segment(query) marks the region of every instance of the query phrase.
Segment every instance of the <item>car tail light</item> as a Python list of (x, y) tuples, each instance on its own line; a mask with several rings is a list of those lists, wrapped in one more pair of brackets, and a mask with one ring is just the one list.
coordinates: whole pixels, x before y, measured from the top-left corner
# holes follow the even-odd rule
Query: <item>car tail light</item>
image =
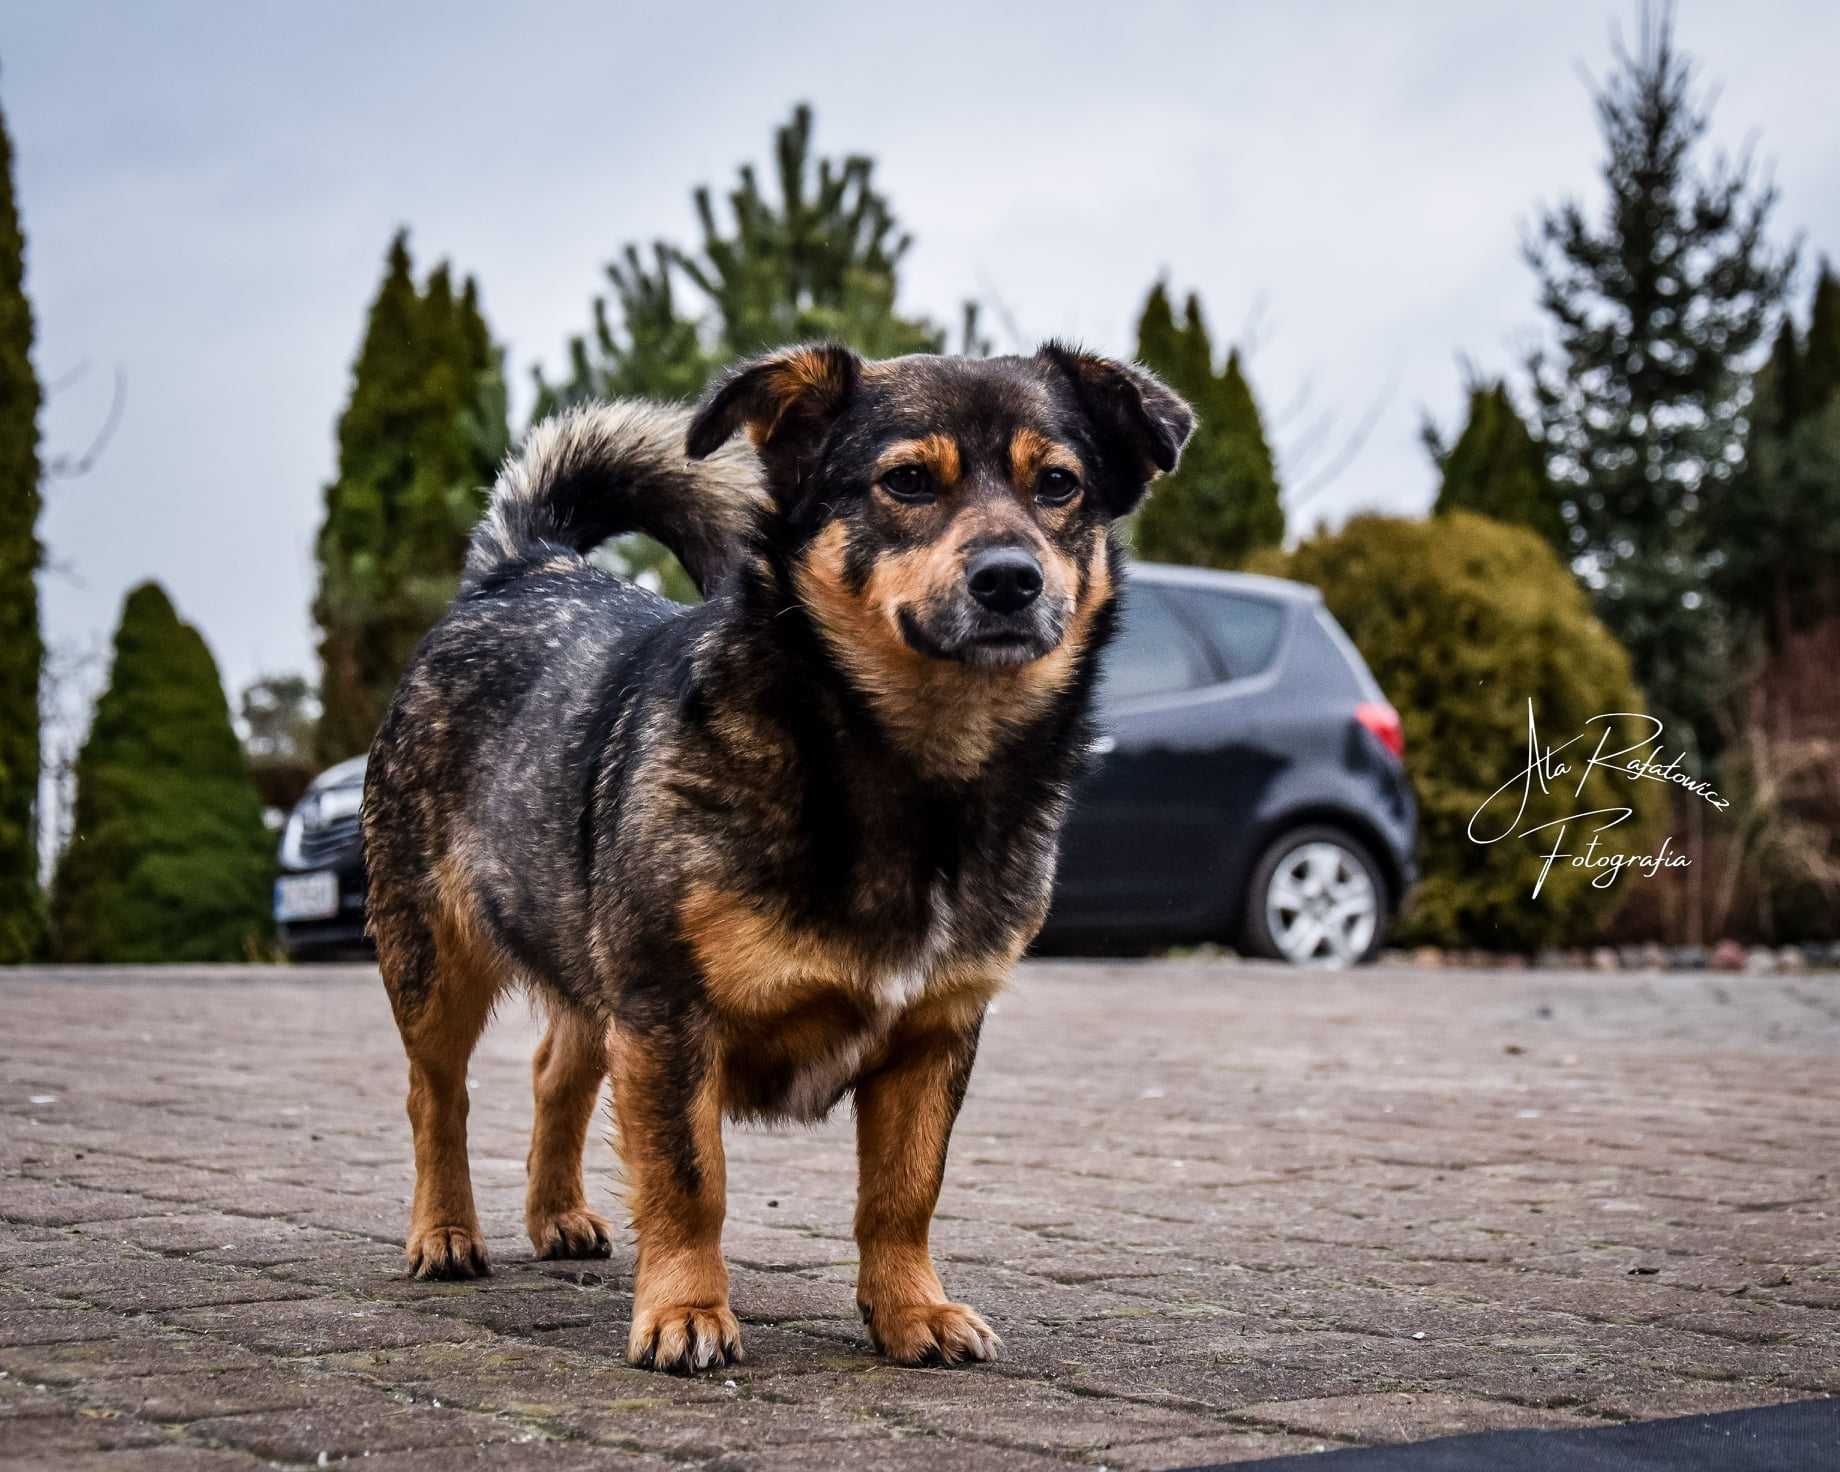
[(1395, 708), (1385, 702), (1364, 702), (1356, 706), (1355, 717), (1379, 742), (1397, 758), (1403, 760), (1405, 742), (1401, 719)]

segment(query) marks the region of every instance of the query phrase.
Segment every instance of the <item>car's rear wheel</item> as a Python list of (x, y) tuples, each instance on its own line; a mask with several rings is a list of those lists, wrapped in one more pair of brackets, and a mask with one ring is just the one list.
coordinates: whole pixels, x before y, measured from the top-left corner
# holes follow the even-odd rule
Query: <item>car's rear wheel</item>
[(1365, 845), (1338, 828), (1314, 825), (1291, 830), (1269, 846), (1255, 867), (1249, 889), (1244, 929), (1247, 947), (1257, 955), (1301, 965), (1321, 967), (1351, 966), (1373, 958), (1381, 946), (1386, 926), (1386, 884), (1380, 868)]

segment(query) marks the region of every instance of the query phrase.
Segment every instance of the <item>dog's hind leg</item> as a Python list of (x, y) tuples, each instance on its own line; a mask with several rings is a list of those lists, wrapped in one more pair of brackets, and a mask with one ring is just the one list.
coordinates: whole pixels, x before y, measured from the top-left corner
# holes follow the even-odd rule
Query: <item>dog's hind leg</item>
[(468, 1064), (502, 984), (502, 976), (472, 935), (449, 914), (429, 925), (420, 917), (372, 924), (409, 1066), (407, 1109), (413, 1133), (416, 1181), (404, 1255), (416, 1279), (467, 1278), (489, 1273), (488, 1258), (473, 1199), (467, 1151)]
[(526, 1226), (538, 1258), (594, 1258), (611, 1256), (612, 1232), (607, 1219), (588, 1208), (583, 1187), (583, 1155), (588, 1129), (607, 1069), (607, 1033), (604, 1025), (573, 1009), (558, 1009), (533, 1059), (534, 1128), (527, 1164)]

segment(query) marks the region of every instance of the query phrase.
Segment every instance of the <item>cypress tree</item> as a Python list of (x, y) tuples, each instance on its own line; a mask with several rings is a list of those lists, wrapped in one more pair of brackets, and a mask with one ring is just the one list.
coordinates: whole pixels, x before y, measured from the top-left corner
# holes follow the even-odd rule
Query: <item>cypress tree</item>
[(1161, 480), (1137, 519), (1134, 533), (1137, 550), (1147, 558), (1203, 566), (1235, 568), (1258, 550), (1281, 543), (1285, 526), (1274, 459), (1265, 437), (1262, 420), (1236, 350), (1230, 351), (1223, 367), (1215, 369), (1213, 346), (1198, 297), (1190, 294), (1178, 324), (1165, 287), (1158, 282), (1146, 300), (1138, 325), (1138, 358), (1161, 375), (1197, 409), (1197, 425), (1177, 471)]
[(1799, 342), (1792, 322), (1785, 317), (1765, 366), (1757, 376), (1745, 464), (1726, 495), (1713, 507), (1712, 538), (1722, 552), (1714, 580), (1724, 602), (1774, 650), (1781, 651), (1796, 632), (1840, 612), (1840, 286), (1825, 265), (1813, 293), (1806, 339)]
[(116, 634), (110, 678), (77, 761), (73, 831), (56, 871), (51, 902), (55, 952), (63, 961), (93, 963), (234, 961), (248, 958), (268, 937), (273, 840), (266, 831), (212, 656), (196, 629), (181, 622), (163, 590), (149, 582), (129, 593)]
[(1433, 426), (1427, 423), (1423, 439), (1442, 476), (1433, 514), (1463, 509), (1535, 531), (1565, 557), (1568, 541), (1556, 494), (1546, 473), (1544, 451), (1517, 412), (1502, 381), (1489, 384), (1476, 383), (1470, 387), (1467, 419), (1455, 442), (1445, 447)]
[(351, 395), (338, 427), (338, 477), (325, 489), (326, 513), (316, 546), (320, 577), (312, 613), (321, 631), (322, 712), (316, 745), (321, 761), (338, 760), (366, 749), (408, 656), (454, 594), (469, 532), (508, 443), (503, 371), (470, 278), (456, 295), (448, 267), (438, 266), (418, 290), (405, 235), (396, 236), (354, 368)]
[(32, 312), (23, 288), (24, 243), (13, 192), (12, 149), (4, 118), (0, 116), (0, 965), (30, 960), (43, 942), (43, 909), (38, 883), (37, 792), (40, 771), (39, 688), (43, 651), (35, 577), (42, 557), (36, 527), (41, 506), (37, 419), (42, 397), (30, 358), (33, 335)]
[(1836, 278), (1827, 262), (1823, 261), (1810, 306), (1809, 325), (1801, 358), (1800, 402), (1797, 407), (1819, 413), (1840, 391), (1840, 279)]
[(1595, 595), (1598, 611), (1631, 654), (1639, 679), (1676, 740), (1692, 734), (1705, 755), (1718, 749), (1718, 707), (1737, 682), (1726, 610), (1705, 593), (1722, 552), (1710, 538), (1708, 508), (1727, 492), (1742, 461), (1752, 359), (1773, 329), (1794, 256), (1774, 252), (1765, 239), (1776, 196), (1744, 164), (1701, 170), (1696, 155), (1710, 122), (1689, 61), (1675, 49), (1668, 12), (1645, 19), (1637, 52), (1618, 51), (1616, 71), (1594, 96), (1604, 146), (1608, 209), (1594, 222), (1575, 201), (1546, 214), (1527, 248), (1558, 348), (1556, 359), (1531, 364), (1549, 470), (1563, 497), (1575, 555)]

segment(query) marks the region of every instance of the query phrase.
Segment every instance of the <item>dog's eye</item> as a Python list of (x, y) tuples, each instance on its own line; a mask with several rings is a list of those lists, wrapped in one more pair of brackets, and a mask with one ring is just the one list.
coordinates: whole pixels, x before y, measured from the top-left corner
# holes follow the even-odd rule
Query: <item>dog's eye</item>
[(1046, 505), (1061, 505), (1067, 503), (1078, 493), (1080, 486), (1078, 478), (1070, 471), (1057, 467), (1051, 467), (1043, 471), (1037, 482), (1036, 498)]
[(883, 490), (898, 501), (915, 504), (922, 504), (935, 499), (930, 475), (922, 468), (915, 465), (900, 465), (881, 473), (879, 483)]

